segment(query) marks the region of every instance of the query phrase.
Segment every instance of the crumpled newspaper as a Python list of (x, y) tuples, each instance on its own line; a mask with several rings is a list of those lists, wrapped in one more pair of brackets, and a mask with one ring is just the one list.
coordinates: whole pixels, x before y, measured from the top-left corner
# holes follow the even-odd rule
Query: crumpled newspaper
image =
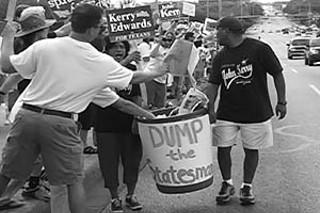
[(204, 107), (208, 104), (209, 100), (206, 95), (199, 90), (195, 88), (190, 88), (184, 99), (182, 100), (181, 104), (178, 109), (178, 115), (187, 114), (187, 113), (191, 113), (197, 109), (199, 107)]

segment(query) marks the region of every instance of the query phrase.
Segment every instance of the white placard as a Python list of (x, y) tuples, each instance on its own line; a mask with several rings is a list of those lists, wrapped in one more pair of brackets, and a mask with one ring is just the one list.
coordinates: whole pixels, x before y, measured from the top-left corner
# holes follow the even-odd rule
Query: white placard
[(184, 2), (183, 1), (182, 14), (194, 17), (195, 16), (195, 12), (196, 8), (195, 4)]

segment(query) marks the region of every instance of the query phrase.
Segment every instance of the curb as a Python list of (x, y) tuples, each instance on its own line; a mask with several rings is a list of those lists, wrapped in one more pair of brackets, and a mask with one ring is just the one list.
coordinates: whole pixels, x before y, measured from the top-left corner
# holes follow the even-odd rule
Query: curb
[[(25, 199), (25, 198), (21, 196), (21, 189), (14, 198), (15, 199), (25, 203), (25, 205), (18, 208), (8, 210), (4, 210), (0, 212), (9, 213), (50, 213), (50, 204), (51, 203), (33, 199)], [(85, 156), (84, 165), (85, 178), (84, 179), (84, 186), (86, 191), (91, 189), (90, 188), (97, 182), (97, 179), (101, 178), (100, 170), (99, 168), (97, 155), (94, 155), (90, 156)], [(63, 191), (59, 196), (64, 195)]]

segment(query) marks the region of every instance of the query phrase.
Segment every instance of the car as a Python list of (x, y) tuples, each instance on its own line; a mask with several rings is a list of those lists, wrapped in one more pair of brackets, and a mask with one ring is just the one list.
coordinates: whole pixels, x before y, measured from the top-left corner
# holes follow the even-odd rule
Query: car
[(313, 32), (311, 31), (307, 31), (306, 34), (306, 36), (312, 36), (313, 34)]
[(292, 59), (294, 56), (298, 56), (303, 57), (305, 56), (305, 52), (307, 47), (309, 44), (310, 38), (308, 37), (295, 37), (291, 39), (289, 43), (287, 43), (287, 55), (288, 59)]
[(289, 34), (289, 29), (287, 28), (283, 28), (282, 31), (283, 34)]
[(314, 64), (316, 62), (320, 62), (320, 38), (315, 38), (310, 40), (309, 45), (308, 44), (305, 53), (305, 65), (309, 65), (310, 66)]

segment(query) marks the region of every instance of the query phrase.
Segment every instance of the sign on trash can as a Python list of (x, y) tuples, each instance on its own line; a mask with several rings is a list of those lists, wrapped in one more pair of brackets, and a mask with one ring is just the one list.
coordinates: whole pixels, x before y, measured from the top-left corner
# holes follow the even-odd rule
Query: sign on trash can
[[(168, 117), (149, 120), (138, 120), (139, 132), (148, 162), (149, 166), (153, 173), (154, 179), (157, 187), (160, 192), (170, 194), (176, 194), (196, 191), (210, 186), (213, 182), (213, 160), (211, 136), (211, 129), (209, 121), (209, 117), (205, 108), (191, 113), (187, 114)], [(169, 115), (172, 109), (164, 109), (153, 112), (156, 115)]]

